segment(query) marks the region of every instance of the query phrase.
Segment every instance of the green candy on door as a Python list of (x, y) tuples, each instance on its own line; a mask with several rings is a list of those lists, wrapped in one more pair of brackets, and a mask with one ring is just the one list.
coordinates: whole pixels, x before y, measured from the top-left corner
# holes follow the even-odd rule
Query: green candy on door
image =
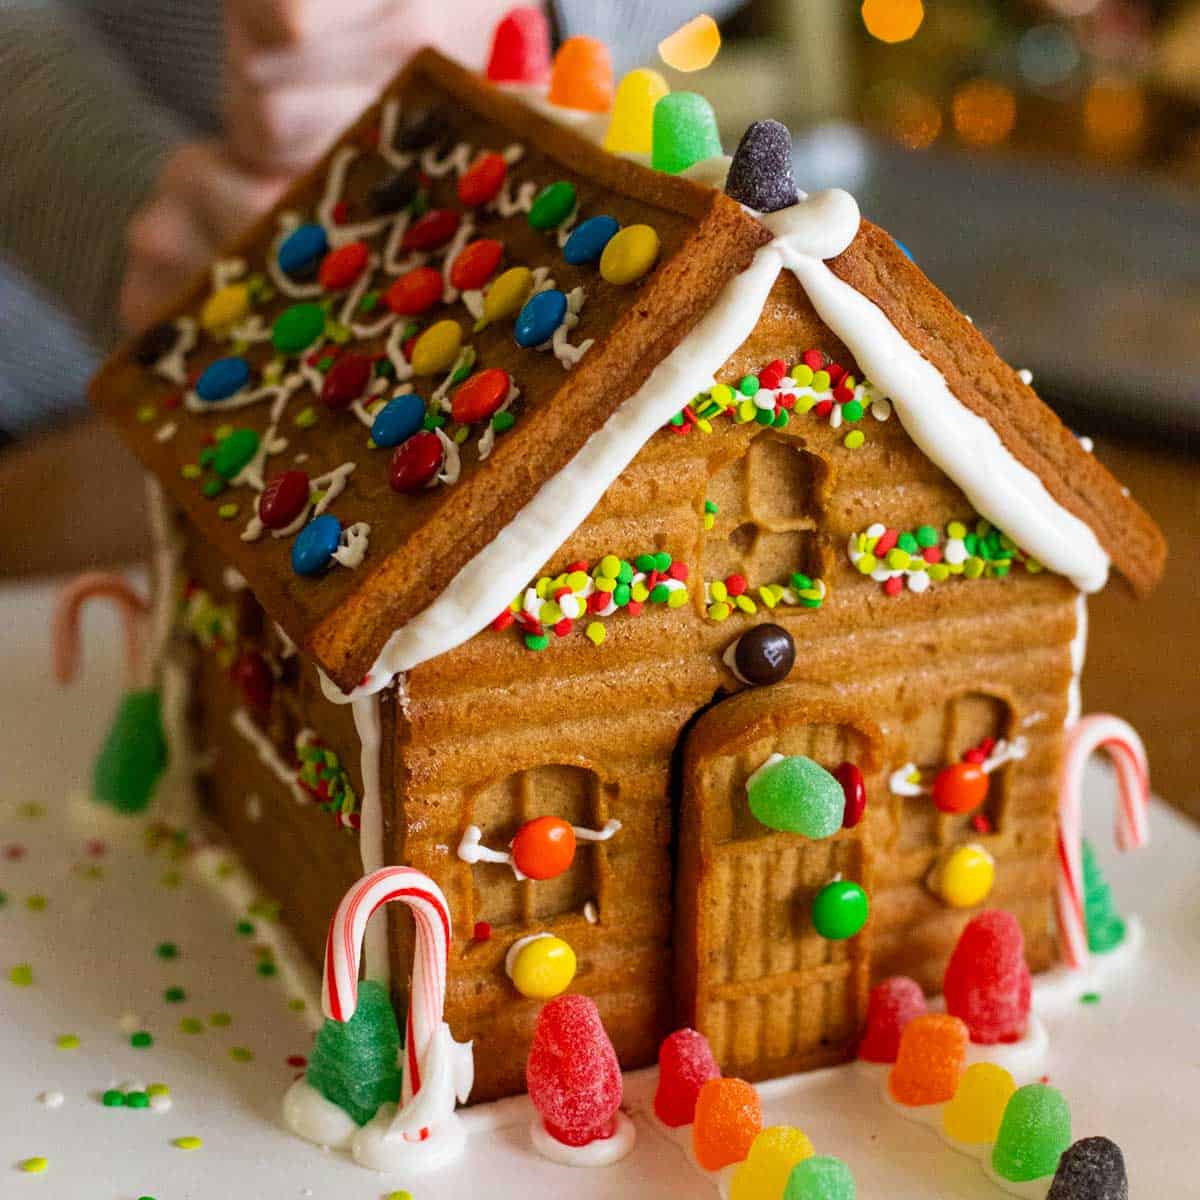
[(759, 822), (774, 830), (797, 834), (815, 840), (827, 838), (841, 828), (845, 805), (845, 795), (837, 779), (812, 759), (802, 756), (774, 755), (749, 778), (746, 785), (750, 811)]

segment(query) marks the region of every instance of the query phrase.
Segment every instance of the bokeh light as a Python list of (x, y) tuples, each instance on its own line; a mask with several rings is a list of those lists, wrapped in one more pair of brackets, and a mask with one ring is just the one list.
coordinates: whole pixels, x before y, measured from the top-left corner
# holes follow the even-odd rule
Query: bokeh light
[(914, 150), (925, 149), (935, 141), (941, 132), (942, 118), (940, 108), (934, 99), (920, 92), (906, 88), (897, 92), (890, 114), (889, 126), (892, 136), (906, 148)]
[(962, 141), (974, 147), (992, 146), (1003, 142), (1013, 130), (1016, 117), (1016, 102), (1012, 91), (1001, 83), (987, 79), (975, 79), (964, 84), (955, 92), (952, 102), (952, 117), (955, 130)]
[(880, 41), (890, 44), (900, 43), (911, 39), (919, 30), (925, 15), (922, 0), (863, 0), (861, 11), (862, 18), (869, 33)]
[(1110, 154), (1123, 154), (1134, 150), (1140, 143), (1144, 133), (1147, 115), (1145, 94), (1135, 81), (1113, 77), (1105, 77), (1096, 80), (1089, 88), (1085, 97), (1083, 114), (1086, 134), (1093, 149)]
[(1067, 17), (1081, 17), (1089, 14), (1099, 7), (1101, 0), (1048, 0), (1049, 6), (1060, 14)]
[(1031, 27), (1021, 36), (1017, 50), (1018, 64), (1023, 77), (1036, 87), (1052, 87), (1066, 81), (1078, 68), (1080, 61), (1079, 46), (1071, 31), (1062, 25), (1048, 24)]

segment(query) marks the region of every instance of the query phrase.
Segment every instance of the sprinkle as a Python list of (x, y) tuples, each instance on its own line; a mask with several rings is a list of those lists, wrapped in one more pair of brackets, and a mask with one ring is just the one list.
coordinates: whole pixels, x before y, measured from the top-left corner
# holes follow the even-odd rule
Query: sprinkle
[(1080, 995), (1079, 1000), (1081, 1004), (1090, 1005), (1095, 1005), (1100, 1003), (1101, 997), (1099, 993), (1095, 992), (1086, 992)]
[(147, 1095), (152, 1098), (169, 1096), (170, 1092), (169, 1088), (166, 1084), (160, 1083), (151, 1083), (146, 1089)]
[(165, 1002), (170, 1003), (180, 1003), (186, 999), (186, 992), (182, 987), (172, 986), (165, 990), (163, 996)]
[(18, 987), (30, 987), (33, 983), (33, 973), (32, 968), (28, 963), (23, 963), (12, 966), (8, 973), (9, 982)]
[(603, 624), (597, 621), (593, 621), (588, 624), (585, 629), (585, 635), (594, 645), (599, 646), (606, 640), (607, 632)]
[(126, 1093), (125, 1100), (125, 1106), (134, 1109), (145, 1109), (150, 1107), (150, 1099), (146, 1092), (137, 1090)]
[(104, 1092), (101, 1098), (102, 1105), (106, 1107), (120, 1107), (124, 1105), (125, 1101), (124, 1093), (116, 1089), (109, 1089)]
[(39, 1174), (45, 1172), (49, 1164), (47, 1158), (40, 1156), (36, 1156), (23, 1160), (20, 1164), (21, 1171), (28, 1174)]
[(203, 1142), (201, 1138), (194, 1136), (185, 1136), (173, 1139), (172, 1143), (176, 1148), (187, 1151), (196, 1150), (202, 1148)]
[(255, 927), (253, 923), (244, 919), (238, 921), (235, 927), (235, 932), (242, 936), (252, 936), (255, 932)]
[(153, 421), (157, 414), (157, 408), (152, 404), (143, 404), (136, 410), (136, 419), (139, 424), (147, 424)]
[(318, 419), (318, 413), (315, 407), (309, 405), (299, 411), (293, 419), (293, 423), (296, 428), (305, 429), (309, 428), (316, 424)]
[(297, 997), (293, 997), (288, 1002), (287, 1006), (289, 1011), (297, 1013), (305, 1011), (307, 1007), (307, 1003), (304, 999)]
[(60, 1091), (47, 1091), (40, 1094), (38, 1098), (40, 1103), (45, 1107), (49, 1109), (56, 1109), (62, 1107), (65, 1102), (65, 1095)]
[(398, 1190), (389, 1193), (384, 1200), (413, 1200), (411, 1192), (407, 1190)]
[(134, 1033), (130, 1037), (130, 1045), (135, 1048), (141, 1049), (148, 1048), (153, 1045), (153, 1038), (151, 1034), (143, 1029)]
[(44, 911), (48, 904), (47, 898), (43, 895), (39, 894), (32, 894), (26, 898), (25, 904), (30, 911), (39, 912)]
[(163, 942), (156, 947), (155, 952), (158, 957), (165, 960), (176, 959), (179, 955), (179, 948), (174, 942)]
[(67, 1050), (78, 1048), (81, 1043), (79, 1037), (74, 1034), (59, 1034), (55, 1040), (55, 1044), (58, 1049)]
[(257, 964), (256, 970), (258, 975), (265, 977), (272, 977), (278, 972), (275, 963), (269, 960), (265, 960)]
[(202, 1033), (204, 1029), (203, 1022), (197, 1018), (193, 1017), (185, 1017), (180, 1022), (179, 1026), (180, 1032), (185, 1034), (194, 1035)]
[(229, 1027), (232, 1023), (232, 1016), (227, 1012), (219, 1011), (211, 1014), (208, 1019), (211, 1026), (215, 1028), (224, 1028)]
[(191, 480), (197, 479), (201, 477), (202, 471), (199, 465), (195, 464), (185, 464), (181, 469), (181, 476), (186, 479)]
[(252, 1051), (246, 1047), (234, 1046), (229, 1051), (230, 1058), (235, 1062), (246, 1063), (253, 1061), (254, 1055)]

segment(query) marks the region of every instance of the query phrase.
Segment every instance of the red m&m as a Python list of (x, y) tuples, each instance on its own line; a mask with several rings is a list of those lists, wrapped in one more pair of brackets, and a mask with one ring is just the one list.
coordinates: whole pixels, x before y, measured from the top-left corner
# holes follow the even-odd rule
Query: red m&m
[(363, 396), (369, 385), (373, 368), (372, 358), (362, 354), (344, 354), (334, 363), (325, 377), (320, 398), (327, 407), (336, 410), (344, 409)]
[(429, 251), (441, 247), (453, 237), (459, 226), (459, 215), (456, 211), (448, 209), (431, 209), (424, 214), (406, 230), (402, 240), (402, 248), (411, 251)]
[(243, 651), (235, 661), (230, 672), (231, 678), (242, 694), (247, 704), (260, 712), (269, 708), (274, 686), (274, 678), (268, 665), (262, 655), (254, 651)]
[(368, 265), (369, 251), (365, 242), (356, 241), (340, 247), (325, 256), (321, 263), (318, 274), (318, 282), (326, 291), (340, 291), (351, 287)]
[(503, 244), (495, 239), (484, 238), (469, 242), (454, 259), (450, 269), (450, 282), (452, 286), (461, 290), (479, 289), (493, 276), (500, 262), (503, 252)]
[(500, 368), (488, 368), (470, 377), (455, 390), (451, 400), (453, 420), (463, 424), (468, 424), (491, 417), (502, 405), (509, 391), (509, 376)]
[(938, 810), (947, 813), (967, 813), (982, 804), (988, 793), (988, 775), (978, 763), (960, 762), (943, 768), (935, 777), (932, 790), (933, 801)]
[(576, 839), (573, 827), (563, 819), (551, 816), (543, 816), (525, 823), (518, 831), (512, 843), (511, 849), (513, 864), (528, 878), (539, 880), (555, 878), (570, 868), (575, 855)]
[(503, 184), (507, 170), (507, 165), (503, 156), (495, 151), (482, 153), (462, 176), (458, 184), (458, 195), (461, 202), (468, 207), (478, 207), (488, 203), (498, 194)]
[(259, 498), (258, 516), (266, 528), (274, 530), (283, 529), (294, 521), (304, 510), (308, 504), (310, 492), (308, 475), (302, 470), (290, 470), (271, 479), (266, 485)]
[(844, 828), (853, 828), (861, 821), (867, 802), (865, 786), (861, 770), (854, 763), (844, 762), (834, 770), (833, 774), (841, 786), (845, 797), (845, 806), (842, 823)]
[(440, 302), (444, 283), (439, 272), (429, 267), (419, 267), (405, 273), (393, 282), (384, 295), (384, 301), (393, 313), (406, 316), (414, 316), (425, 312)]
[(441, 465), (443, 454), (441, 443), (436, 434), (430, 431), (419, 431), (395, 448), (390, 466), (389, 481), (393, 490), (404, 495), (418, 491), (433, 479)]

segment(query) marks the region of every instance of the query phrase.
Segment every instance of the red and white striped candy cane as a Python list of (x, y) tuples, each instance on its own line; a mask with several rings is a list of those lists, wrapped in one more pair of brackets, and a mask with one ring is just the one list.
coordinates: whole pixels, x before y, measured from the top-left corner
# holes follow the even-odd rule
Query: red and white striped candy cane
[(1067, 733), (1059, 796), (1059, 829), (1058, 844), (1059, 872), (1056, 899), (1057, 918), (1064, 960), (1073, 970), (1086, 967), (1089, 957), (1084, 901), (1082, 858), (1082, 812), (1084, 771), (1089, 757), (1100, 748), (1107, 751), (1117, 772), (1120, 796), (1115, 825), (1115, 840), (1121, 851), (1142, 847), (1148, 839), (1149, 770), (1145, 749), (1136, 731), (1123, 720), (1108, 714), (1094, 714), (1078, 720)]
[(401, 1104), (407, 1104), (421, 1088), (420, 1063), (432, 1038), (443, 1022), (448, 957), (452, 935), (451, 917), (445, 897), (434, 881), (421, 872), (406, 866), (383, 867), (361, 878), (344, 896), (331, 922), (326, 948), (322, 1002), (326, 1017), (343, 1023), (352, 1017), (357, 1007), (358, 980), (364, 935), (368, 921), (379, 908), (395, 900), (406, 904), (414, 916), (416, 931)]
[(144, 648), (145, 620), (150, 604), (129, 582), (119, 575), (99, 572), (87, 572), (78, 576), (63, 588), (59, 595), (53, 619), (52, 642), (55, 675), (58, 682), (65, 684), (73, 682), (78, 671), (81, 609), (88, 600), (104, 597), (115, 602), (124, 626), (126, 661), (126, 683), (128, 687), (144, 686)]

